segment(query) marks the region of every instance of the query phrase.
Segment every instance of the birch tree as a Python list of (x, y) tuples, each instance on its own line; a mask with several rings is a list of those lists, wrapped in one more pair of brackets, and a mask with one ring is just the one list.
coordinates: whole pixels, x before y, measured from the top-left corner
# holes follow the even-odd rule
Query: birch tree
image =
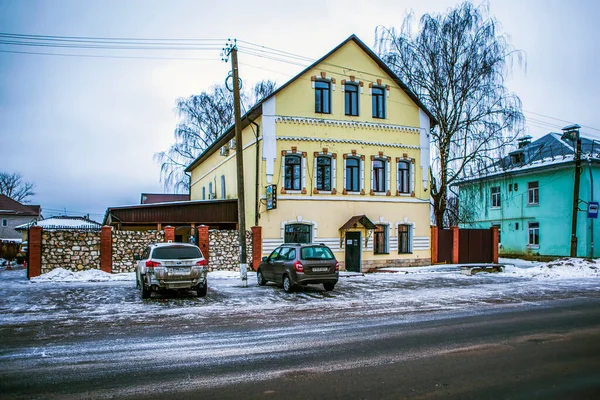
[(456, 221), (456, 215), (449, 215), (448, 199), (452, 186), (467, 170), (476, 171), (496, 159), (523, 129), (524, 121), (520, 99), (505, 87), (505, 78), (515, 61), (525, 68), (525, 54), (512, 48), (506, 35), (499, 32), (499, 22), (490, 16), (486, 5), (476, 6), (469, 2), (464, 2), (442, 14), (425, 14), (417, 25), (412, 11), (405, 17), (399, 30), (393, 28), (379, 27), (376, 32), (377, 50), (382, 58), (421, 100), (437, 120), (438, 124), (430, 133), (432, 155), (430, 189), (436, 226), (443, 227), (451, 220)]

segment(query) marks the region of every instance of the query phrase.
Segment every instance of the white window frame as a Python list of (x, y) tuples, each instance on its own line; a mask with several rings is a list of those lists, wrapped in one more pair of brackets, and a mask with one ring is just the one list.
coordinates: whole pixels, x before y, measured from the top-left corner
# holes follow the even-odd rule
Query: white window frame
[[(415, 189), (415, 172), (414, 163), (413, 159), (404, 159), (400, 158), (396, 163), (396, 175), (397, 181), (396, 190), (399, 196), (411, 196)], [(399, 189), (400, 177), (398, 165), (401, 163), (409, 164), (408, 165), (409, 185), (408, 192), (400, 192)]]
[[(314, 157), (313, 163), (314, 179), (314, 183), (313, 188), (319, 191), (319, 193), (326, 194), (331, 194), (335, 188), (337, 192), (336, 185), (336, 169), (337, 159), (333, 157), (333, 153), (327, 153), (319, 152), (316, 157)], [(320, 190), (317, 187), (317, 161), (318, 157), (329, 157), (331, 160), (331, 191)]]
[[(360, 194), (364, 189), (364, 178), (365, 170), (364, 166), (365, 162), (363, 156), (358, 154), (354, 155), (350, 153), (351, 154), (346, 154), (346, 158), (344, 158), (343, 175), (344, 178), (343, 183), (343, 189), (349, 194)], [(352, 191), (346, 191), (347, 184), (346, 171), (346, 164), (347, 158), (357, 158), (360, 164), (359, 171), (359, 180), (360, 178), (359, 190), (358, 192)]]
[[(535, 221), (531, 221), (533, 222), (528, 222), (527, 241), (528, 245), (526, 245), (530, 248), (539, 248), (540, 236), (540, 229), (539, 222)], [(537, 232), (537, 242), (539, 243), (531, 243), (532, 233), (533, 232), (534, 234), (536, 230)], [(532, 228), (532, 224), (538, 225)]]
[[(527, 191), (528, 195), (528, 199), (527, 204), (530, 205), (539, 205), (539, 181), (533, 181), (527, 183), (528, 189)], [(536, 199), (537, 197), (537, 201), (533, 202), (531, 202), (531, 198), (532, 194)], [(530, 187), (531, 183), (532, 185), (534, 182), (538, 186), (534, 187)]]
[[(387, 192), (390, 191), (390, 183), (391, 179), (390, 168), (390, 157), (382, 156), (375, 156), (371, 162), (371, 189), (375, 195), (387, 195)], [(374, 164), (376, 160), (380, 161), (384, 161), (385, 174), (384, 181), (384, 192), (379, 192), (375, 191), (374, 170)]]
[[(281, 176), (282, 182), (281, 186), (285, 191), (285, 193), (292, 194), (299, 194), (303, 192), (306, 188), (306, 154), (299, 151), (293, 152), (290, 150), (286, 150), (286, 154), (282, 156), (281, 163)], [(300, 180), (301, 178), (300, 186), (301, 190), (291, 190), (285, 189), (285, 159), (288, 155), (291, 156), (299, 156), (301, 160), (301, 173)]]
[[(490, 208), (496, 208), (496, 209), (501, 207), (501, 190), (500, 186), (494, 186), (490, 187)], [(496, 188), (498, 188), (498, 192), (493, 194), (492, 190)], [(497, 205), (495, 205), (495, 201), (494, 201), (497, 197)]]

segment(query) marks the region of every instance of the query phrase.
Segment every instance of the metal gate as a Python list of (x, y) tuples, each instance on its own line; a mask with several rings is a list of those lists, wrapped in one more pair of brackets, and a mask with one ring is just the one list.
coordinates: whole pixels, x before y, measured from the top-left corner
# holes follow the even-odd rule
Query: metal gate
[(459, 232), (459, 263), (487, 263), (492, 262), (492, 231), (489, 229), (461, 229)]
[(446, 229), (438, 229), (438, 250), (437, 263), (452, 263), (453, 236), (452, 230)]

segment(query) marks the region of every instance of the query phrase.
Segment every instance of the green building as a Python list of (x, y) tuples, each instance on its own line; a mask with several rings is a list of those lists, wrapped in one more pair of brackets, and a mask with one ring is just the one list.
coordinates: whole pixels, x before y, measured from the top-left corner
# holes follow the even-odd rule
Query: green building
[[(519, 140), (519, 148), (489, 167), (465, 177), (458, 184), (461, 216), (469, 222), (461, 224), (468, 228), (487, 228), (498, 225), (500, 232), (499, 255), (569, 256), (572, 236), (572, 224), (577, 145), (577, 137), (581, 142), (581, 166), (578, 209), (576, 221), (577, 257), (600, 257), (600, 220), (589, 217), (594, 215), (594, 204), (600, 197), (600, 141), (579, 136), (579, 125), (564, 128), (564, 134), (550, 133), (533, 142), (527, 137)], [(592, 203), (589, 211), (588, 204)]]

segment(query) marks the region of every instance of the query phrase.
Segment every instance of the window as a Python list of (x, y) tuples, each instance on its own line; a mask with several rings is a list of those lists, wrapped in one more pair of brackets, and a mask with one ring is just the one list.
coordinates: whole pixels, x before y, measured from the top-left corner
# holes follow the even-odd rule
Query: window
[(288, 254), (287, 260), (295, 260), (296, 256), (296, 251), (293, 247)]
[(345, 173), (346, 181), (346, 185), (345, 189), (349, 192), (360, 192), (360, 181), (359, 177), (360, 169), (360, 159), (356, 157), (348, 157), (346, 160), (346, 169)]
[(204, 187), (202, 187), (202, 200), (205, 200), (206, 198), (206, 188)]
[(377, 87), (373, 86), (372, 89), (372, 114), (373, 118), (381, 118), (381, 119), (385, 118), (385, 97), (384, 95), (385, 91), (385, 87)]
[(410, 193), (409, 176), (410, 169), (409, 168), (410, 163), (401, 160), (398, 164), (398, 193)]
[(278, 255), (281, 250), (281, 248), (277, 248), (270, 254), (269, 259), (270, 260), (276, 260), (278, 257)]
[(215, 197), (213, 191), (213, 187), (212, 182), (209, 182), (208, 190), (209, 194), (208, 192), (208, 197), (209, 199), (213, 199)]
[(517, 152), (519, 153), (515, 153), (511, 154), (511, 160), (513, 164), (520, 164), (524, 162), (524, 153), (522, 152)]
[(285, 226), (284, 243), (311, 243), (311, 232), (312, 226), (305, 224), (289, 224)]
[(284, 261), (288, 259), (289, 251), (290, 253), (291, 248), (287, 247), (282, 247), (277, 258), (278, 261)]
[(3, 227), (7, 227), (8, 223), (8, 220), (6, 219), (2, 219), (2, 225)]
[(387, 225), (377, 224), (374, 233), (374, 254), (388, 254), (387, 243), (388, 245), (387, 234)]
[(221, 178), (221, 198), (224, 199), (226, 198), (226, 188), (225, 179), (225, 175), (222, 175)]
[(529, 222), (528, 229), (528, 245), (534, 246), (538, 246), (539, 244), (539, 223), (537, 222)]
[(320, 113), (324, 113), (328, 114), (331, 113), (331, 97), (330, 95), (331, 85), (329, 81), (317, 80), (315, 83), (315, 112)]
[(306, 247), (302, 247), (300, 251), (301, 259), (306, 260), (332, 260), (335, 258), (333, 254), (330, 249), (324, 246), (310, 246)]
[(332, 158), (327, 156), (318, 156), (316, 164), (316, 189), (324, 191), (331, 191), (331, 185), (332, 171), (331, 167), (332, 162)]
[(531, 205), (535, 205), (539, 204), (539, 185), (538, 181), (534, 181), (536, 182), (528, 182), (528, 204)]
[(402, 254), (411, 253), (410, 244), (410, 225), (398, 225), (398, 253)]
[(345, 86), (345, 114), (352, 116), (359, 116), (358, 105), (358, 85), (353, 83), (346, 83)]
[(491, 207), (496, 208), (500, 207), (501, 206), (500, 193), (500, 187), (498, 186), (496, 187), (492, 187), (491, 190)]
[(297, 155), (285, 155), (284, 180), (284, 188), (287, 190), (301, 190), (301, 157)]
[(386, 164), (385, 160), (379, 159), (373, 159), (373, 174), (372, 178), (373, 190), (375, 192), (386, 192)]

